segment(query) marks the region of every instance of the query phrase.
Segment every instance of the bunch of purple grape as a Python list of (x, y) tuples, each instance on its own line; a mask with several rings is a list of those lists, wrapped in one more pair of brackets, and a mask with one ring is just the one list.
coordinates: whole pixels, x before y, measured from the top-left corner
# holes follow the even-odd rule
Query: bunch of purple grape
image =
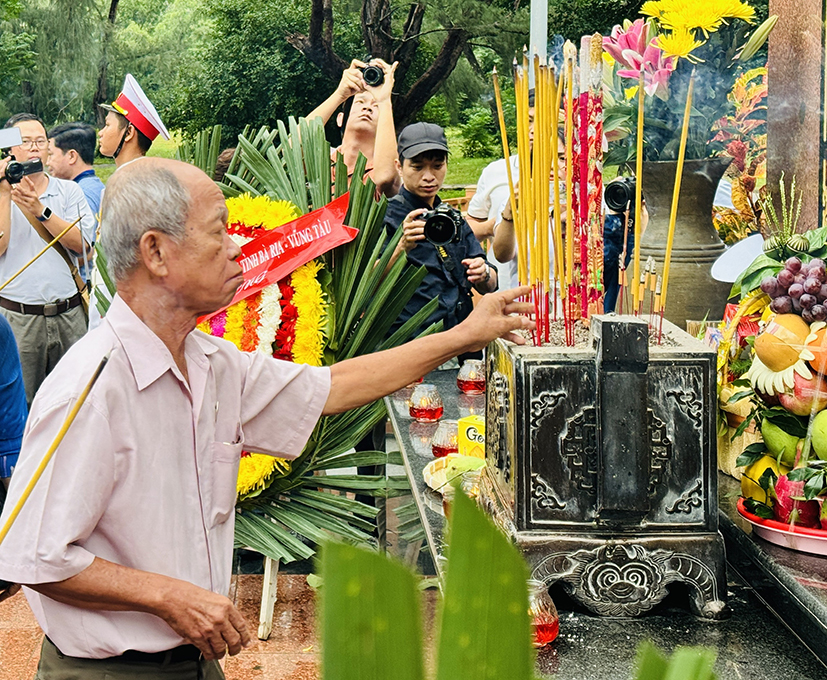
[(797, 313), (808, 323), (827, 320), (827, 267), (822, 259), (814, 259), (808, 263), (804, 263), (797, 257), (791, 257), (785, 261), (785, 268), (780, 271), (777, 276), (766, 277), (760, 284), (761, 290), (772, 298), (770, 308), (778, 314)]

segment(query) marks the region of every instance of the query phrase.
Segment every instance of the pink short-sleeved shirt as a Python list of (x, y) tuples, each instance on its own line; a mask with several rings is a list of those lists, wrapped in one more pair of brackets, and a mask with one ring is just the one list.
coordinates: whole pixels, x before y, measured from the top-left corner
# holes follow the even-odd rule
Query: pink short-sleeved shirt
[[(229, 592), (237, 473), (242, 448), (286, 458), (299, 456), (321, 413), (330, 389), (330, 370), (274, 360), (260, 353), (244, 354), (229, 343), (194, 330), (186, 340), (187, 384), (162, 341), (117, 296), (102, 324), (73, 346), (39, 390), (33, 404), (1, 526), (102, 357), (111, 351), (109, 362), (0, 549), (0, 579), (27, 584), (61, 581), (86, 569), (96, 556), (128, 567), (175, 577), (220, 594)], [(146, 613), (90, 611), (59, 603), (28, 588), (24, 590), (41, 628), (65, 655), (103, 659), (131, 649), (148, 652), (167, 650), (184, 642), (162, 619)]]

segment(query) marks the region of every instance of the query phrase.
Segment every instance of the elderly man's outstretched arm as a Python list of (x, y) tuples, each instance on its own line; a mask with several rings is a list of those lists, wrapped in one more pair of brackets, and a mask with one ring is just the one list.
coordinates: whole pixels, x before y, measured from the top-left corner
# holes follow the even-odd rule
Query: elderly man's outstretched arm
[(331, 390), (324, 408), (324, 414), (338, 413), (369, 403), (409, 384), (459, 354), (481, 349), (500, 336), (523, 345), (525, 339), (514, 332), (520, 329), (529, 330), (535, 325), (528, 317), (515, 315), (533, 312), (532, 304), (516, 302), (516, 298), (530, 294), (529, 286), (484, 296), (470, 316), (462, 323), (448, 331), (418, 339), (396, 348), (343, 361), (331, 367)]

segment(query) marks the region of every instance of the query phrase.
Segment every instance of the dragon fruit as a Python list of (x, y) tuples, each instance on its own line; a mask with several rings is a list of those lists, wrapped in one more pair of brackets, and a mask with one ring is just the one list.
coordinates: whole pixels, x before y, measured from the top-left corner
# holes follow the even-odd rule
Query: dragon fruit
[(819, 503), (815, 500), (807, 501), (794, 500), (793, 497), (803, 497), (805, 481), (790, 481), (785, 474), (779, 476), (775, 483), (774, 492), (776, 501), (773, 505), (773, 512), (776, 520), (786, 524), (794, 524), (810, 528), (821, 528), (820, 511)]

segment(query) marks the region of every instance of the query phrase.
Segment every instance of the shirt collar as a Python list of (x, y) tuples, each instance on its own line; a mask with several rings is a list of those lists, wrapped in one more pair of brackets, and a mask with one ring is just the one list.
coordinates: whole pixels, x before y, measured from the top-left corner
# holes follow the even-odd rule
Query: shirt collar
[[(105, 317), (121, 344), (129, 362), (139, 391), (146, 388), (168, 371), (172, 371), (180, 381), (185, 382), (169, 350), (155, 333), (150, 330), (124, 301), (116, 294)], [(218, 347), (196, 333), (192, 333), (186, 338), (185, 351), (188, 358), (203, 366), (207, 363), (205, 356), (217, 351)]]
[[(421, 208), (425, 208), (432, 209), (425, 200), (411, 192), (403, 185), (400, 189), (400, 193), (406, 202), (411, 205), (414, 209)], [(436, 208), (442, 201), (438, 195), (434, 197), (433, 208)]]
[(72, 179), (76, 183), (83, 179), (90, 177), (95, 177), (96, 175), (95, 170), (91, 168), (87, 170), (80, 173)]
[(57, 179), (47, 174), (48, 180), (48, 184), (46, 189), (41, 195), (41, 197), (54, 196), (58, 196), (60, 192)]

